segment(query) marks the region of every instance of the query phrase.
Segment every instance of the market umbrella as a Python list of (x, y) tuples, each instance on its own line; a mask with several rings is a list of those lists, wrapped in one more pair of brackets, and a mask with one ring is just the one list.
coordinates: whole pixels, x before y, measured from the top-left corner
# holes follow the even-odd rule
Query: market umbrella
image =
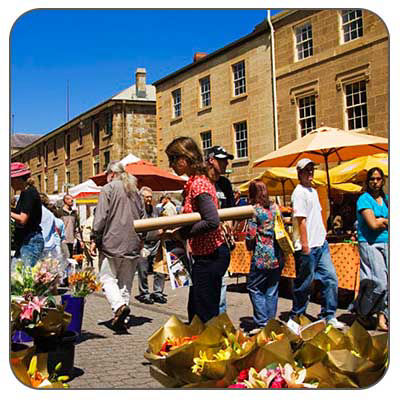
[[(267, 169), (261, 174), (252, 180), (260, 178), (267, 186), (269, 195), (274, 196), (282, 195), (285, 199), (285, 195), (286, 195), (291, 193), (299, 182), (296, 167), (291, 167), (287, 168), (283, 167), (272, 167)], [(313, 182), (313, 186), (317, 187), (327, 185), (326, 172), (322, 170), (315, 170)], [(335, 189), (348, 192), (358, 192), (362, 189), (360, 186), (353, 184), (336, 184), (331, 186)], [(251, 180), (238, 187), (242, 194), (247, 194)]]
[(326, 127), (321, 127), (294, 141), (254, 161), (253, 167), (290, 167), (295, 165), (299, 159), (306, 157), (312, 160), (317, 164), (324, 163), (327, 172), (328, 197), (331, 202), (331, 189), (328, 165), (328, 162), (338, 162), (350, 160), (356, 157), (375, 154), (388, 151), (388, 138), (362, 134), (351, 131), (347, 131), (336, 128)]
[(383, 172), (385, 176), (388, 176), (388, 156), (386, 152), (372, 155), (359, 157), (347, 162), (345, 162), (329, 170), (329, 172), (331, 183), (344, 183), (346, 182), (361, 183), (365, 182), (367, 171), (374, 167), (379, 167)]
[[(147, 161), (140, 160), (140, 161), (126, 165), (125, 170), (137, 178), (139, 188), (146, 185), (155, 191), (169, 191), (183, 189), (185, 184), (185, 180), (173, 174), (158, 167)], [(105, 173), (101, 173), (91, 178), (97, 185), (102, 186), (107, 183)]]

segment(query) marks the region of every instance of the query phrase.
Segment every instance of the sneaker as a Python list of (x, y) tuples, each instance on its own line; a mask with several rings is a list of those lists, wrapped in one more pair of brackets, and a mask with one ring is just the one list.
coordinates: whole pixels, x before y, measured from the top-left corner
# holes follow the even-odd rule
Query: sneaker
[(167, 300), (163, 294), (158, 294), (152, 293), (151, 295), (151, 299), (155, 302), (162, 304), (168, 303), (167, 302)]
[(126, 305), (122, 305), (122, 306), (118, 308), (113, 319), (111, 323), (112, 327), (117, 331), (126, 329), (124, 321), (129, 316), (130, 312), (130, 308)]
[(262, 329), (262, 327), (257, 327), (259, 328), (255, 328), (251, 330), (248, 334), (250, 335), (248, 336), (253, 336), (258, 334)]
[(330, 318), (332, 319), (327, 320), (327, 324), (330, 325), (336, 329), (343, 330), (345, 328), (345, 324), (339, 321), (335, 318)]
[(143, 295), (136, 296), (136, 298), (139, 302), (147, 304), (154, 304), (154, 302), (150, 295), (149, 294), (145, 295), (146, 294), (141, 294)]

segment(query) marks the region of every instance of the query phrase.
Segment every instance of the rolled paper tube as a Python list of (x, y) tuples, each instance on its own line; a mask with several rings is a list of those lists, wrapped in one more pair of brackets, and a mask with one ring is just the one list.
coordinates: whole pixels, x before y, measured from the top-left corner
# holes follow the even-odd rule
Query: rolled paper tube
[[(178, 214), (178, 215), (144, 219), (134, 221), (133, 227), (136, 232), (146, 232), (159, 229), (170, 229), (187, 225), (191, 225), (201, 220), (200, 213), (196, 213)], [(251, 205), (243, 206), (221, 209), (217, 210), (221, 221), (236, 220), (240, 220), (250, 218), (254, 215), (254, 208)]]

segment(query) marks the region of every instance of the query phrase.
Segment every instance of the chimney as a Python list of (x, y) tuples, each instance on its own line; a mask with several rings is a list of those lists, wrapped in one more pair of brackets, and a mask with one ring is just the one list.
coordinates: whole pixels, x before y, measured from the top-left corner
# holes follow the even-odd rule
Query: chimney
[(144, 68), (137, 68), (135, 78), (136, 76), (136, 96), (142, 98), (146, 97), (146, 69)]
[(197, 62), (198, 61), (202, 58), (208, 55), (206, 54), (208, 53), (202, 52), (197, 52), (194, 54), (193, 61), (193, 62)]

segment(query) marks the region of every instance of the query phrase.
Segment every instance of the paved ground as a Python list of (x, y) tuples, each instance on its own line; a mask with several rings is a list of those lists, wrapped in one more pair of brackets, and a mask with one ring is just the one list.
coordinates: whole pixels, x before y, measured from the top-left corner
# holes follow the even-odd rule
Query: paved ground
[[(132, 296), (130, 327), (127, 334), (117, 334), (107, 327), (107, 322), (111, 317), (111, 310), (103, 294), (95, 294), (88, 296), (85, 306), (82, 337), (75, 348), (75, 376), (70, 382), (70, 388), (82, 388), (155, 389), (159, 389), (163, 387), (149, 375), (149, 365), (143, 354), (147, 346), (147, 338), (162, 325), (167, 321), (170, 315), (174, 314), (183, 321), (186, 321), (186, 308), (188, 293), (188, 288), (172, 290), (169, 282), (166, 282), (166, 294), (168, 294), (168, 303), (149, 305), (140, 303)], [(228, 290), (227, 294), (228, 314), (235, 326), (245, 328), (251, 321), (252, 309), (249, 297), (245, 290), (245, 277), (235, 278), (228, 278)], [(286, 322), (291, 306), (291, 301), (287, 297), (287, 286), (283, 285), (282, 295), (279, 300), (278, 318)], [(337, 313), (340, 320), (349, 324), (353, 321), (354, 317), (342, 308)], [(308, 313), (312, 316), (317, 316), (320, 306), (315, 303), (309, 303)], [(137, 281), (135, 276), (133, 295), (137, 295)]]

